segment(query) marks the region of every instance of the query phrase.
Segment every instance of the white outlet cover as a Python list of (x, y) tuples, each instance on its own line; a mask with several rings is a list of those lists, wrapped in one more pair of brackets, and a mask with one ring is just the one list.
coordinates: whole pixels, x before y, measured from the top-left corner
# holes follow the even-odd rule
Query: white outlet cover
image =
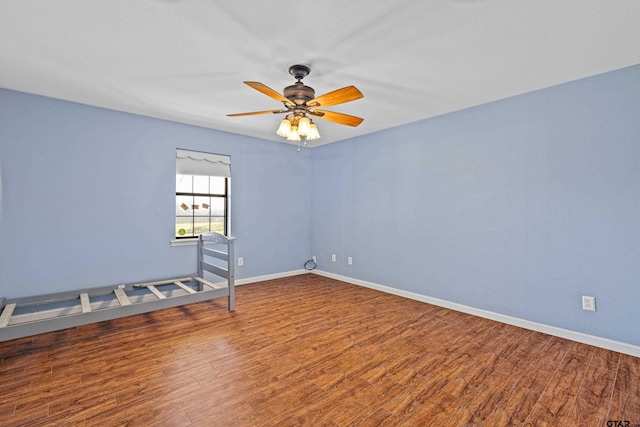
[(595, 301), (595, 297), (589, 296), (582, 296), (582, 309), (588, 311), (596, 311)]

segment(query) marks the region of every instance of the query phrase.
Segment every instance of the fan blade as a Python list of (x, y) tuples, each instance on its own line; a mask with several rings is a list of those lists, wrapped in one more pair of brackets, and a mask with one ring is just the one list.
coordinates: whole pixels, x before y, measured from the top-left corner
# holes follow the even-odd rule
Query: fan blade
[(311, 100), (306, 103), (307, 106), (312, 107), (320, 106), (325, 107), (332, 106), (356, 100), (362, 98), (363, 94), (354, 86), (349, 86), (327, 93)]
[(291, 110), (265, 110), (267, 111), (248, 112), (244, 113), (228, 114), (226, 115), (230, 117), (245, 116), (254, 115), (267, 114), (271, 113), (276, 114), (284, 113), (289, 111)]
[(249, 86), (270, 97), (276, 100), (295, 107), (295, 103), (286, 98), (281, 94), (265, 85), (259, 82), (244, 81), (244, 83)]
[(309, 113), (315, 116), (323, 119), (329, 121), (344, 125), (356, 127), (365, 119), (358, 117), (349, 115), (330, 111), (318, 110)]

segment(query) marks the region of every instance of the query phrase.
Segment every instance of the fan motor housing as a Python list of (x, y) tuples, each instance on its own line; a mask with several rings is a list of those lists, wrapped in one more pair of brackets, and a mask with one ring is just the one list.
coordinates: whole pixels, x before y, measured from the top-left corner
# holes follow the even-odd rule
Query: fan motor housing
[(315, 98), (315, 92), (313, 88), (307, 86), (300, 82), (291, 85), (284, 88), (283, 93), (284, 97), (299, 105), (303, 104)]

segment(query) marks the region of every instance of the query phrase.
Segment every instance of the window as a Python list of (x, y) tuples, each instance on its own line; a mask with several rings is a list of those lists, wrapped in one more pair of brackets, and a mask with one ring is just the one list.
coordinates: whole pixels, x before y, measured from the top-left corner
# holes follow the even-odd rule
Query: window
[(223, 177), (209, 176), (185, 175), (176, 174), (176, 238), (193, 238), (204, 232), (213, 231), (227, 235), (227, 178)]
[(195, 238), (201, 233), (213, 231), (228, 235), (229, 231), (229, 216), (230, 160), (228, 156), (182, 150), (177, 150), (176, 165), (176, 198), (175, 211), (176, 215), (175, 228), (175, 239)]

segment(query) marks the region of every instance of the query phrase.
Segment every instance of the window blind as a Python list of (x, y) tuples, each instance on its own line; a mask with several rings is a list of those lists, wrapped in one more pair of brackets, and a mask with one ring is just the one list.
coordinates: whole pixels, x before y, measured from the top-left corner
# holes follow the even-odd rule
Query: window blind
[(230, 177), (230, 157), (228, 156), (180, 149), (176, 149), (176, 173), (183, 175), (215, 176), (224, 177)]

